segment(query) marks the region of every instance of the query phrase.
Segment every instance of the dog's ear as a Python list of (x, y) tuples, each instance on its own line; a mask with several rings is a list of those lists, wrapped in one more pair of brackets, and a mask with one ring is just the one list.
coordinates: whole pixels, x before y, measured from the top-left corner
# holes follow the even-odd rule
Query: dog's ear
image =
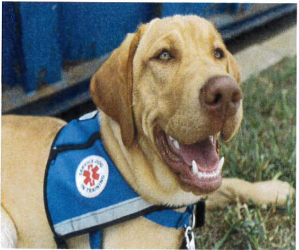
[(90, 90), (92, 98), (96, 105), (106, 114), (120, 124), (122, 139), (126, 147), (130, 147), (134, 140), (134, 136), (135, 132), (132, 105), (132, 92), (133, 70), (133, 59), (141, 38), (145, 30), (145, 25), (141, 25), (135, 34), (129, 34), (119, 48), (116, 49), (93, 77), (91, 81)]
[(228, 69), (227, 69), (230, 74), (232, 74), (236, 81), (239, 83), (241, 82), (241, 76), (240, 69), (233, 55), (229, 52), (227, 52), (228, 62)]

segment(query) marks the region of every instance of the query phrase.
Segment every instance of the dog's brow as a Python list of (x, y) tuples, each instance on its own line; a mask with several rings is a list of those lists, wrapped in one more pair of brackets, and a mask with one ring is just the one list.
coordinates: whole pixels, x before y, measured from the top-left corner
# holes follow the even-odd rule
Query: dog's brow
[(156, 47), (156, 45), (162, 42), (167, 40), (171, 42), (173, 42), (178, 41), (183, 42), (183, 40), (180, 34), (181, 33), (176, 30), (174, 30), (170, 32), (165, 34), (156, 40), (151, 47), (151, 48)]
[(223, 44), (220, 40), (219, 42), (219, 39), (216, 38), (213, 44), (213, 45), (215, 48), (220, 47), (218, 48), (223, 48)]
[(149, 25), (149, 27), (146, 31), (146, 33), (150, 31), (153, 25), (158, 19), (155, 19), (151, 21)]

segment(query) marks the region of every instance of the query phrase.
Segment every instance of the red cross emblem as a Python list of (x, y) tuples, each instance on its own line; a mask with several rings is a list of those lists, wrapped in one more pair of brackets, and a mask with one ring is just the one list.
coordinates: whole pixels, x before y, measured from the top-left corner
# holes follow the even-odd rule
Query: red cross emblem
[(85, 170), (83, 174), (83, 176), (85, 176), (84, 184), (87, 185), (89, 184), (91, 188), (92, 187), (95, 185), (95, 180), (99, 180), (100, 176), (97, 172), (98, 172), (99, 168), (97, 165), (94, 168), (92, 164), (91, 164), (89, 165), (88, 166), (88, 170)]

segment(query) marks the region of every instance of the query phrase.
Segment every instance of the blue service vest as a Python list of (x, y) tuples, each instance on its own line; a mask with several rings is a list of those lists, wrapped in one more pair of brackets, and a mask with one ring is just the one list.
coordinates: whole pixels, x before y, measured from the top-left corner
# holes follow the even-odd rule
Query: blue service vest
[(89, 233), (90, 243), (91, 248), (101, 248), (101, 233), (104, 228), (132, 219), (142, 216), (154, 222), (166, 227), (179, 228), (189, 225), (194, 205), (188, 207), (186, 213), (179, 213), (168, 207), (162, 206), (157, 206), (149, 203), (143, 199), (129, 186), (116, 167), (106, 152), (100, 137), (100, 132), (99, 115), (96, 110), (78, 119), (72, 121), (62, 128), (57, 135), (53, 143), (46, 170), (44, 186), (44, 193), (45, 207), (49, 223), (53, 232), (58, 247), (67, 247), (65, 243), (65, 239), (84, 234)]

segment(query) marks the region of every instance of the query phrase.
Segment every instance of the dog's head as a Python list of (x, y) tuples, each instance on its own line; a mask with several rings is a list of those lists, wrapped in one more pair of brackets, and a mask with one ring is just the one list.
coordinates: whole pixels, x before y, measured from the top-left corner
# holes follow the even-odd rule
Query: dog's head
[[(218, 141), (219, 135), (225, 142), (233, 137), (241, 124), (242, 116), (242, 95), (240, 87), (240, 73), (234, 58), (227, 50), (219, 34), (211, 23), (201, 18), (194, 16), (175, 16), (171, 18), (156, 19), (145, 25), (140, 26), (136, 34), (129, 34), (120, 47), (116, 49), (92, 79), (91, 92), (94, 101), (101, 110), (119, 124), (123, 143), (128, 148), (139, 146), (144, 153), (149, 159), (154, 153), (159, 159), (159, 168), (166, 168), (170, 177), (179, 184), (186, 191), (191, 191), (196, 194), (204, 194), (216, 190), (221, 184), (221, 169), (222, 161), (219, 156), (219, 146)], [(162, 176), (160, 181), (167, 177)]]

